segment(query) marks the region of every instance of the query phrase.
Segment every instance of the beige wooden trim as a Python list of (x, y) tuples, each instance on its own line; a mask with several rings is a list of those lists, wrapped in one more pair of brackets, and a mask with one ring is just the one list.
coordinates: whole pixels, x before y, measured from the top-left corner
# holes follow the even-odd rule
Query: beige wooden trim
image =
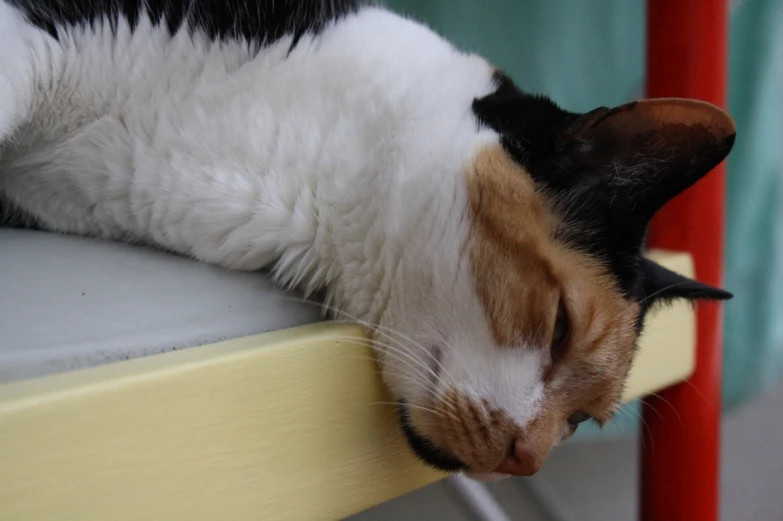
[[(322, 323), (79, 371), (0, 386), (0, 521), (60, 520), (99, 521), (145, 520), (336, 520), (419, 487), (443, 476), (416, 463), (398, 433), (393, 407), (376, 403), (389, 401), (380, 384), (370, 350), (355, 343), (364, 336), (358, 327)], [(693, 318), (689, 308), (680, 306), (660, 313), (652, 320), (628, 388), (628, 397), (640, 396), (686, 377), (693, 370)], [(677, 271), (691, 272), (688, 256), (656, 253), (656, 257)]]
[[(676, 302), (670, 306), (652, 312), (639, 343), (639, 351), (632, 368), (624, 398), (629, 401), (670, 386), (687, 378), (695, 371), (696, 355), (695, 347), (696, 335), (696, 328), (694, 312), (691, 304), (686, 302)], [(647, 255), (672, 270), (683, 275), (694, 277), (693, 259), (688, 254), (653, 251)]]

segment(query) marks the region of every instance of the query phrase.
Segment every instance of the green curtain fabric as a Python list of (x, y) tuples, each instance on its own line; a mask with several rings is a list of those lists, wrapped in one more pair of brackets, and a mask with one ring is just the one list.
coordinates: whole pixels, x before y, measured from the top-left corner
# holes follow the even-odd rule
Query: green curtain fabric
[[(727, 214), (726, 284), (737, 296), (726, 308), (725, 343), (724, 402), (728, 405), (738, 405), (778, 380), (783, 370), (783, 213), (782, 209), (783, 151), (783, 0), (746, 0), (733, 3), (730, 32), (730, 109), (738, 124), (738, 138), (729, 166)], [(387, 7), (426, 23), (462, 48), (483, 55), (510, 75), (526, 91), (546, 93), (566, 109), (586, 111), (601, 105), (614, 105), (641, 96), (644, 76), (645, 0), (538, 0), (386, 0)], [(638, 425), (638, 404), (630, 404), (607, 432), (625, 434)], [(594, 437), (595, 429), (580, 431), (581, 439)]]
[(726, 284), (736, 295), (725, 307), (724, 404), (730, 407), (738, 405), (778, 381), (783, 370), (783, 204), (783, 41), (783, 0), (744, 0), (732, 15), (730, 43), (730, 108), (738, 127), (737, 141), (729, 162), (727, 211)]
[(619, 104), (637, 95), (641, 87), (644, 70), (644, 38), (645, 0), (545, 0), (387, 0), (386, 4), (397, 11), (424, 22), (463, 49), (482, 55), (514, 78), (521, 88), (531, 92), (548, 94), (567, 110), (584, 111), (603, 105)]

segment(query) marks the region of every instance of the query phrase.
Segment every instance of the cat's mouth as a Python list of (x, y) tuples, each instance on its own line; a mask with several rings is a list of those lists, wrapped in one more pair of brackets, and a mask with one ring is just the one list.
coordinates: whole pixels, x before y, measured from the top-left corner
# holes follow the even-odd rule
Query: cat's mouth
[[(398, 412), (402, 430), (412, 451), (425, 464), (447, 473), (462, 472), (469, 476), (482, 481), (511, 475), (530, 476), (538, 471), (552, 446), (551, 442), (539, 437), (545, 442), (537, 446), (521, 437), (521, 429), (515, 424), (505, 420), (497, 410), (481, 411), (475, 409), (467, 409), (471, 414), (470, 418), (459, 408), (466, 403), (455, 400), (450, 404), (454, 406), (453, 412), (438, 414), (438, 410), (410, 405), (404, 400), (398, 401)], [(419, 425), (423, 425), (425, 434), (421, 432)]]
[(445, 472), (468, 471), (469, 467), (457, 457), (442, 449), (437, 447), (430, 441), (416, 432), (412, 425), (405, 400), (399, 400), (398, 412), (403, 432), (409, 445), (416, 456), (425, 463)]

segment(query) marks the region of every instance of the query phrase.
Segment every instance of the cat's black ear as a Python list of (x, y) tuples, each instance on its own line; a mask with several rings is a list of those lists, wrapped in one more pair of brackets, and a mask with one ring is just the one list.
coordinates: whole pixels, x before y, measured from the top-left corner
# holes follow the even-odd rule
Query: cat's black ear
[(645, 307), (650, 307), (655, 303), (671, 301), (675, 299), (700, 300), (726, 300), (732, 298), (732, 294), (728, 292), (680, 275), (666, 268), (647, 258), (642, 258), (641, 267), (644, 294), (643, 301)]
[(555, 148), (561, 162), (565, 156), (570, 171), (570, 182), (580, 184), (586, 190), (600, 190), (609, 196), (618, 210), (624, 210), (641, 222), (646, 222), (668, 201), (698, 181), (725, 158), (733, 146), (736, 129), (732, 118), (720, 108), (705, 102), (681, 99), (652, 99), (626, 104), (613, 109), (605, 108), (597, 109), (580, 117), (559, 134)]

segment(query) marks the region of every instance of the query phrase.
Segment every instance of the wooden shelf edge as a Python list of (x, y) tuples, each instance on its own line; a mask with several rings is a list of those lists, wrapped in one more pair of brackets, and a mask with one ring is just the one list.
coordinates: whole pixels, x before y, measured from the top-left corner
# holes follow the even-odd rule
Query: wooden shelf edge
[[(88, 369), (0, 386), (0, 519), (18, 520), (91, 519), (135, 520), (143, 518), (205, 520), (260, 516), (270, 520), (337, 520), (444, 477), (416, 462), (399, 434), (393, 406), (378, 404), (390, 401), (379, 381), (371, 350), (364, 345), (364, 331), (356, 326), (321, 323)], [(649, 321), (627, 389), (626, 399), (639, 397), (686, 378), (694, 368), (694, 318), (688, 305), (677, 305), (658, 311)], [(650, 256), (677, 272), (693, 274), (689, 255), (651, 251)]]

